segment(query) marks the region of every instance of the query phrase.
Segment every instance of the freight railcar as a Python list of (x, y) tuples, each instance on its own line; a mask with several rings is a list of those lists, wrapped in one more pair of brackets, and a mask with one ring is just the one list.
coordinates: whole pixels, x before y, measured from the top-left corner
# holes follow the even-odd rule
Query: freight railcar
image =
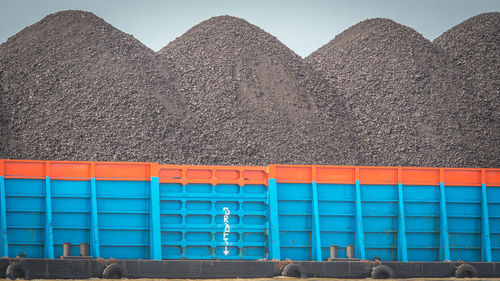
[(397, 277), (500, 277), (500, 169), (317, 166), (311, 165), (221, 166), (162, 165), (155, 163), (41, 161), (0, 159), (0, 212), (1, 242), (0, 277), (41, 278), (139, 277), (176, 278), (270, 277), (280, 275), (306, 277), (380, 278)]

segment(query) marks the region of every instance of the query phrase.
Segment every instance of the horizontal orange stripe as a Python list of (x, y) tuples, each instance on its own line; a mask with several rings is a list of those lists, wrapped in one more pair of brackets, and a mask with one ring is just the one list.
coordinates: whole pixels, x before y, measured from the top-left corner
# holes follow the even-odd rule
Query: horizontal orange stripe
[(237, 184), (241, 186), (247, 184), (261, 184), (266, 185), (268, 184), (267, 167), (249, 166), (204, 166), (182, 165), (159, 165), (159, 170), (158, 174), (160, 183), (180, 183), (184, 185), (190, 183), (209, 183), (214, 185), (217, 184)]
[(500, 186), (500, 169), (485, 169), (485, 180), (486, 185), (493, 186)]
[(3, 164), (3, 171), (0, 173), (6, 177), (38, 177), (45, 178), (47, 175), (46, 166), (46, 162), (42, 161), (11, 161), (5, 160)]
[(352, 184), (357, 180), (362, 184), (394, 184), (401, 183), (405, 185), (438, 185), (441, 181), (448, 185), (465, 185), (478, 186), (484, 183), (490, 186), (500, 186), (500, 169), (452, 168), (391, 167), (341, 166), (285, 165), (271, 165), (267, 168), (260, 166), (223, 166), (161, 165), (154, 163), (122, 162), (51, 161), (25, 160), (0, 160), (0, 175), (9, 178), (19, 178), (42, 179), (48, 176), (52, 179), (69, 180), (88, 180), (93, 177), (99, 180), (117, 180), (148, 181), (152, 177), (158, 177), (161, 183), (178, 183), (182, 184), (195, 183), (222, 184), (236, 184), (240, 185), (253, 184), (262, 184), (267, 185), (268, 178), (275, 178), (278, 182), (303, 183), (310, 183), (314, 181), (321, 183)]
[(49, 162), (50, 168), (50, 177), (54, 179), (65, 179), (69, 178), (80, 179), (91, 179), (91, 169), (92, 164), (83, 162), (84, 163), (72, 162)]
[(269, 165), (269, 178), (275, 178), (277, 182), (286, 183), (310, 183), (314, 180), (318, 183), (354, 184), (357, 179), (362, 184), (390, 184), (392, 185), (400, 183), (404, 185), (439, 185), (442, 180), (445, 185), (463, 185), (478, 186), (484, 183), (490, 186), (500, 186), (500, 169), (457, 168), (438, 168), (416, 167), (378, 167), (356, 166), (325, 166), (303, 165)]
[(43, 179), (48, 176), (52, 179), (65, 180), (89, 180), (93, 177), (97, 180), (119, 180), (142, 181), (149, 181), (151, 177), (159, 177), (160, 182), (165, 183), (180, 183), (184, 184), (193, 183), (227, 184), (236, 184), (240, 185), (251, 184), (263, 184), (267, 185), (267, 167), (241, 166), (203, 166), (181, 165), (159, 165), (155, 163), (117, 162), (95, 162), (73, 161), (46, 161), (24, 160), (12, 160), (0, 159), (0, 175), (9, 178)]

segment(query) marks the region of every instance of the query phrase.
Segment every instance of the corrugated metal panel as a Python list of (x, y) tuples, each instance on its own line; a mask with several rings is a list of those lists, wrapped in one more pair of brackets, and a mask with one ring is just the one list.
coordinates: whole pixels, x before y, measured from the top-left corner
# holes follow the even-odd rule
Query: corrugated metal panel
[(79, 255), (78, 243), (89, 243), (93, 257), (139, 259), (261, 259), (323, 260), (328, 257), (330, 244), (339, 246), (339, 257), (346, 257), (346, 246), (355, 245), (355, 257), (366, 259), (425, 261), (459, 260), (468, 261), (500, 261), (500, 169), (361, 167), (274, 165), (267, 167), (200, 166), (159, 165), (155, 163), (133, 163), (0, 160), (0, 206), (1, 246), (3, 255), (54, 258), (62, 255), (63, 242), (72, 242), (72, 255)]

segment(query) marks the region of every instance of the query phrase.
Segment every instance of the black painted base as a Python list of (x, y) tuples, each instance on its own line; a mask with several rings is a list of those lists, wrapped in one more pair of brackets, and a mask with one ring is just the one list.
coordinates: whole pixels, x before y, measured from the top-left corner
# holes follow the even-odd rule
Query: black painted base
[[(238, 261), (216, 260), (165, 260), (161, 261), (143, 260), (61, 259), (23, 259), (1, 258), (0, 263), (0, 278), (5, 278), (8, 265), (15, 263), (20, 263), (28, 278), (36, 279), (43, 278), (61, 278), (82, 279), (103, 277), (104, 268), (116, 262), (120, 266), (112, 268), (115, 275), (106, 277), (150, 278), (256, 278), (281, 276), (283, 268), (291, 261)], [(433, 277), (437, 278), (454, 277), (457, 268), (462, 263), (452, 262), (388, 262), (360, 261), (337, 261), (313, 262), (308, 261), (304, 262), (293, 262), (300, 265), (307, 277), (360, 278), (371, 277), (372, 268), (380, 264), (390, 267), (394, 272), (395, 278)], [(477, 270), (477, 277), (500, 277), (500, 263), (471, 262), (470, 264)], [(17, 274), (23, 274), (22, 270), (18, 270)]]

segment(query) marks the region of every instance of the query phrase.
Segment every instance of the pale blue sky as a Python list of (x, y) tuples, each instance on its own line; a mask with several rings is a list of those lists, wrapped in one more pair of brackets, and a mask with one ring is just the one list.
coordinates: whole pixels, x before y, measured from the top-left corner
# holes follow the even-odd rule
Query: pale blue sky
[(195, 25), (211, 17), (226, 14), (243, 18), (275, 36), (282, 42), (301, 56), (306, 56), (331, 40), (336, 35), (358, 22), (368, 18), (381, 17), (389, 18), (413, 28), (431, 40), (450, 28), (466, 19), (483, 12), (500, 11), (500, 0), (423, 0), (415, 1), (393, 0), (353, 0), (349, 1), (303, 0), (280, 1), (264, 0), (243, 1), (237, 0), (178, 0), (168, 1), (96, 0), (0, 0), (0, 43), (2, 43), (25, 27), (38, 21), (48, 14), (62, 10), (75, 9), (90, 11), (124, 32), (131, 34), (147, 46), (156, 51), (163, 47)]

